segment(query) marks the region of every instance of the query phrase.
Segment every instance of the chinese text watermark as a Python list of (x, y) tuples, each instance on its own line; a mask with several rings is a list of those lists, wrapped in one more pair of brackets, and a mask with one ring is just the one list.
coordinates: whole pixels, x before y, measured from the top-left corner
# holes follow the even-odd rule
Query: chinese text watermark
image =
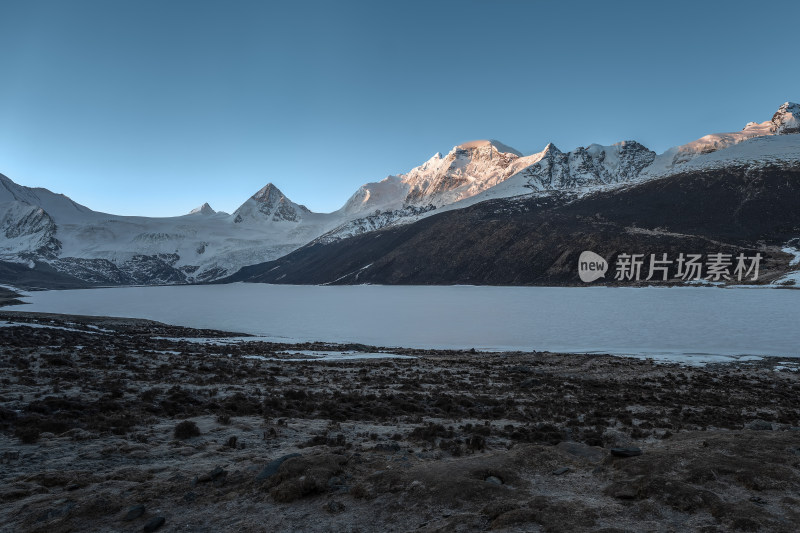
[[(738, 255), (721, 253), (705, 254), (687, 254), (681, 253), (671, 259), (667, 253), (653, 254), (639, 254), (619, 253), (616, 258), (614, 279), (620, 281), (666, 281), (670, 280), (689, 281), (705, 281), (718, 282), (734, 280), (739, 281), (757, 281), (762, 257), (760, 253), (750, 256), (740, 253)], [(605, 276), (609, 265), (603, 257), (589, 251), (583, 251), (579, 258), (578, 270), (581, 280), (588, 283)]]

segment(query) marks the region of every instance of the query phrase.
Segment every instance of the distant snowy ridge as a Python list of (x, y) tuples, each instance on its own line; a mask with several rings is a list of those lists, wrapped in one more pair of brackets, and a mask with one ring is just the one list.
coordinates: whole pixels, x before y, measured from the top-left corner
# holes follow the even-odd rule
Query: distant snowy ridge
[[(427, 200), (432, 208), (457, 209), (487, 200), (571, 190), (584, 194), (593, 191), (664, 176), (705, 165), (724, 165), (736, 162), (754, 165), (772, 163), (794, 164), (796, 160), (793, 155), (800, 144), (800, 137), (786, 135), (800, 132), (800, 104), (786, 102), (776, 111), (771, 120), (760, 123), (749, 122), (740, 132), (711, 134), (689, 143), (672, 148), (659, 155), (635, 141), (623, 141), (607, 147), (595, 144), (562, 153), (552, 142), (539, 153), (526, 156), (495, 141), (477, 141), (457, 146), (444, 159), (438, 154), (422, 165), (404, 175), (387, 177), (383, 182), (365, 184), (350, 201), (367, 207), (372, 190), (380, 191), (380, 211), (358, 220), (348, 222), (322, 237), (325, 242), (392, 225), (413, 222), (437, 212), (429, 208), (420, 213), (403, 209), (409, 205), (420, 205)], [(726, 154), (730, 147), (756, 138), (775, 139), (747, 145), (747, 150)], [(436, 192), (443, 182), (451, 184), (450, 190), (437, 198), (445, 200), (436, 202)], [(428, 192), (417, 199), (410, 191), (420, 189)], [(764, 158), (759, 157), (759, 150), (764, 150)], [(389, 191), (394, 191), (394, 199), (390, 199)], [(687, 165), (699, 158), (695, 165)]]
[(231, 214), (215, 211), (207, 202), (184, 216), (161, 218), (119, 216), (94, 211), (46, 189), (23, 187), (0, 174), (0, 260), (26, 264), (44, 263), (88, 282), (114, 284), (147, 283), (177, 283), (213, 280), (230, 274), (245, 266), (276, 259), (310, 242), (329, 242), (393, 225), (410, 223), (444, 210), (459, 209), (485, 200), (568, 191), (579, 194), (667, 176), (679, 172), (723, 167), (727, 165), (800, 165), (800, 104), (785, 102), (767, 122), (747, 124), (741, 131), (708, 135), (658, 155), (636, 141), (625, 141), (608, 146), (594, 144), (564, 153), (551, 143), (540, 152), (527, 156), (495, 140), (472, 141), (454, 147), (445, 156), (439, 153), (408, 172), (363, 185), (334, 213), (316, 213), (286, 197), (275, 185), (268, 183)]
[(34, 261), (50, 264), (58, 270), (92, 283), (173, 283), (210, 280), (237, 270), (243, 266), (282, 256), (342, 222), (335, 216), (308, 213), (303, 224), (289, 210), (303, 211), (291, 202), (277, 202), (274, 214), (269, 199), (286, 198), (273, 185), (268, 186), (272, 194), (250, 199), (233, 215), (214, 211), (207, 203), (184, 216), (161, 218), (119, 216), (96, 212), (49, 191), (21, 186), (0, 174), (0, 260), (27, 264)]
[(728, 166), (761, 166), (765, 165), (784, 166), (791, 166), (800, 165), (800, 135), (782, 135), (780, 136), (754, 137), (722, 150), (706, 153), (673, 170), (683, 172), (704, 169), (716, 169)]
[(790, 102), (786, 102), (776, 111), (771, 120), (760, 123), (750, 122), (740, 132), (711, 134), (686, 144), (672, 148), (657, 157), (652, 166), (643, 173), (645, 177), (658, 176), (676, 171), (683, 164), (703, 155), (722, 150), (751, 139), (762, 137), (793, 134), (800, 132), (800, 104)]

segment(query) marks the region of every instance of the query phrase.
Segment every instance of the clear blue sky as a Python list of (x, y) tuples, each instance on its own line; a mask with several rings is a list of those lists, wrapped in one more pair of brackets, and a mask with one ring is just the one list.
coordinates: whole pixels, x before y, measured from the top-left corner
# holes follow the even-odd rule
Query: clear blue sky
[(470, 1), (390, 2), (84, 1), (0, 0), (0, 171), (23, 185), (48, 187), (94, 209), (121, 214), (179, 215), (208, 200), (215, 209), (231, 211), (267, 182), (274, 182), (288, 197), (317, 211), (336, 210), (360, 184), (409, 170), (439, 151), (471, 139), (495, 138), (527, 154), (538, 151), (551, 141), (564, 151), (583, 145), (636, 139), (659, 152), (708, 133), (741, 129), (749, 120), (766, 121), (783, 101), (800, 99), (797, 22), (800, 18), (800, 2), (576, 2)]

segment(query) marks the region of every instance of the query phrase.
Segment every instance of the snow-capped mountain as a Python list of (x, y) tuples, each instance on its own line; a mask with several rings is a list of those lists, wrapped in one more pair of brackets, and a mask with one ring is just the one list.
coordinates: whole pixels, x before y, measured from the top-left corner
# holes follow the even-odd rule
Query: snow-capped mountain
[(346, 221), (321, 237), (321, 243), (370, 231), (396, 223), (408, 223), (432, 213), (437, 209), (470, 198), (503, 182), (513, 173), (514, 163), (523, 158), (519, 152), (495, 140), (478, 140), (456, 146), (444, 157), (438, 152), (426, 162), (405, 174), (390, 176), (379, 182), (366, 183), (336, 212), (342, 214)]
[(234, 223), (255, 222), (259, 223), (268, 221), (279, 222), (285, 221), (292, 222), (301, 222), (305, 216), (312, 214), (310, 210), (304, 206), (296, 204), (288, 199), (280, 190), (271, 183), (269, 183), (250, 198), (234, 212)]
[(160, 218), (118, 216), (94, 211), (50, 191), (21, 186), (0, 174), (0, 230), (5, 238), (0, 239), (0, 261), (44, 263), (87, 282), (105, 284), (175, 283), (208, 280), (235, 271), (242, 266), (282, 256), (342, 222), (337, 215), (315, 214), (289, 200), (271, 183), (247, 200), (233, 215), (214, 211), (207, 203), (184, 216)]
[(421, 165), (402, 175), (390, 176), (380, 182), (364, 184), (347, 202), (342, 210), (348, 213), (369, 212), (399, 209), (408, 206), (442, 206), (470, 197), (499, 183), (508, 177), (506, 170), (516, 160), (521, 157), (520, 153), (496, 141), (489, 140), (471, 142), (456, 146), (444, 157), (439, 152)]
[(591, 145), (587, 148), (579, 147), (571, 152), (564, 153), (551, 143), (547, 145), (543, 151), (523, 159), (516, 166), (526, 165), (508, 178), (529, 189), (536, 190), (570, 189), (574, 188), (617, 183), (630, 181), (639, 175), (641, 171), (652, 163), (657, 154), (634, 141), (624, 141), (611, 146)]
[[(798, 105), (786, 103), (769, 122), (748, 125), (740, 132), (709, 135), (659, 155), (632, 141), (606, 146), (592, 145), (565, 153), (550, 144), (540, 153), (514, 159), (506, 168), (507, 178), (485, 191), (435, 210), (440, 215), (418, 223), (402, 223), (428, 216), (431, 212), (413, 213), (391, 220), (399, 209), (350, 221), (345, 229), (352, 237), (341, 239), (330, 233), (278, 260), (247, 267), (221, 281), (303, 284), (418, 284), (582, 285), (574, 267), (582, 250), (599, 251), (607, 260), (623, 252), (666, 252), (671, 258), (689, 250), (701, 254), (762, 255), (759, 283), (789, 286), (798, 282), (797, 244), (800, 233), (800, 143), (796, 121)], [(375, 234), (357, 235), (375, 229), (382, 223), (385, 227)]]
[(210, 215), (216, 214), (216, 212), (208, 203), (204, 203), (204, 204), (196, 208), (191, 210), (189, 214)]
[(790, 102), (786, 102), (776, 111), (771, 120), (760, 123), (750, 122), (740, 131), (736, 132), (711, 134), (686, 144), (672, 148), (661, 154), (655, 159), (652, 165), (643, 171), (643, 177), (654, 177), (670, 173), (678, 169), (682, 165), (702, 155), (718, 151), (755, 138), (775, 136), (791, 134), (800, 132), (800, 104)]
[[(686, 144), (672, 148), (659, 155), (635, 141), (623, 141), (607, 147), (594, 144), (563, 153), (551, 142), (540, 152), (526, 156), (496, 141), (476, 141), (457, 146), (444, 158), (437, 154), (422, 165), (403, 175), (389, 177), (380, 182), (366, 184), (349, 200), (344, 209), (368, 211), (369, 215), (349, 221), (319, 238), (320, 242), (327, 242), (388, 226), (412, 222), (443, 210), (459, 209), (490, 199), (506, 198), (535, 193), (548, 194), (557, 191), (574, 191), (581, 193), (669, 175), (701, 156), (722, 150), (752, 139), (773, 138), (800, 131), (800, 104), (785, 102), (768, 122), (747, 124), (740, 132), (711, 134)], [(758, 150), (767, 150), (773, 159), (800, 143), (800, 139), (792, 137), (788, 142), (765, 141), (758, 144), (750, 160), (758, 159)], [(371, 213), (367, 206), (376, 208)]]
[(684, 170), (739, 164), (753, 165), (800, 160), (800, 105), (787, 102), (767, 122), (747, 124), (740, 132), (711, 134), (658, 155), (636, 141), (624, 141), (610, 146), (590, 145), (564, 153), (551, 143), (540, 152), (527, 156), (495, 140), (474, 141), (456, 146), (444, 156), (438, 153), (412, 171), (363, 185), (334, 213), (315, 213), (286, 197), (274, 184), (267, 184), (231, 214), (216, 211), (207, 203), (182, 216), (162, 218), (118, 216), (94, 211), (48, 189), (22, 187), (0, 174), (0, 261), (46, 265), (90, 283), (110, 284), (129, 283), (176, 283), (212, 280), (231, 274), (244, 266), (274, 260), (314, 240), (325, 243), (390, 226), (409, 223), (445, 210), (460, 209), (485, 200), (568, 191), (578, 194), (664, 177)]

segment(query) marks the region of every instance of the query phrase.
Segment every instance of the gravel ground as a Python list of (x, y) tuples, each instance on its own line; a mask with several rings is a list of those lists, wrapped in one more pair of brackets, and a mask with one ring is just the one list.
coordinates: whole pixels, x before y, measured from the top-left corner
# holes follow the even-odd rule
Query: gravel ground
[[(694, 367), (609, 356), (542, 353), (477, 353), (309, 343), (298, 345), (266, 343), (223, 332), (187, 329), (141, 320), (22, 313), (5, 308), (0, 319), (0, 403), (0, 531), (429, 531), (797, 531), (800, 518), (800, 376), (797, 365), (778, 358)], [(360, 354), (401, 354), (408, 358), (362, 359)], [(345, 353), (340, 360), (321, 360), (311, 352)]]

